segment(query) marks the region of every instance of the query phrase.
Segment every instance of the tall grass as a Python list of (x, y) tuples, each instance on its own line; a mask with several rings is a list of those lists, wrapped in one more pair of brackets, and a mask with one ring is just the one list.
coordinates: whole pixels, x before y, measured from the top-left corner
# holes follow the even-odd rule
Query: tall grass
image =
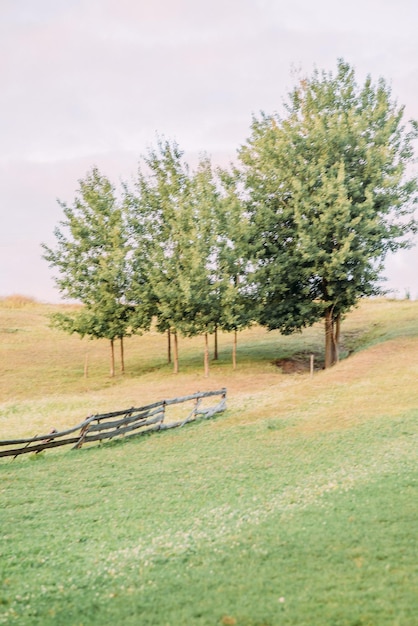
[[(12, 318), (0, 307), (0, 327), (19, 330), (2, 334), (2, 339), (25, 333), (26, 341), (8, 342), (7, 358), (14, 374), (2, 388), (0, 432), (34, 434), (51, 425), (68, 425), (99, 409), (110, 410), (197, 390), (228, 386), (228, 411), (211, 422), (198, 423), (179, 430), (73, 451), (61, 450), (0, 463), (0, 624), (47, 625), (209, 625), (269, 626), (290, 625), (376, 626), (416, 624), (418, 569), (416, 556), (418, 393), (418, 306), (416, 302), (365, 301), (344, 323), (345, 354), (351, 354), (332, 370), (286, 374), (273, 363), (280, 358), (302, 360), (313, 351), (320, 362), (323, 329), (319, 326), (290, 339), (255, 328), (241, 334), (237, 371), (230, 364), (231, 339), (222, 336), (220, 362), (213, 362), (209, 380), (203, 377), (203, 355), (199, 339), (182, 342), (182, 372), (176, 377), (165, 362), (165, 339), (155, 334), (132, 339), (128, 348), (128, 375), (111, 380), (107, 376), (107, 345), (95, 344), (89, 377), (84, 379), (82, 364), (86, 343), (48, 329), (47, 306), (15, 310)], [(53, 357), (55, 340), (66, 353), (61, 369)], [(51, 388), (39, 389), (43, 375), (51, 376)], [(35, 353), (39, 367), (25, 369)], [(14, 376), (25, 377), (27, 390)]]

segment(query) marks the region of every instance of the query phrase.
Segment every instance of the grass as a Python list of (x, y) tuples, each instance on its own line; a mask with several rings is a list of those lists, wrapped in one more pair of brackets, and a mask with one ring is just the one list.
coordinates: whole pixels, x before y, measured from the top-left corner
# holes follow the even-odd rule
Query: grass
[[(0, 463), (0, 624), (82, 626), (116, 624), (215, 626), (220, 625), (257, 626), (302, 625), (356, 626), (416, 625), (418, 566), (416, 557), (418, 393), (418, 302), (367, 301), (349, 315), (343, 327), (346, 358), (332, 370), (288, 375), (272, 364), (275, 359), (290, 359), (314, 352), (319, 362), (322, 352), (322, 328), (318, 326), (290, 339), (255, 328), (240, 334), (238, 370), (230, 368), (230, 338), (222, 336), (220, 361), (212, 364), (210, 379), (204, 379), (200, 340), (182, 341), (181, 373), (175, 377), (164, 361), (164, 340), (156, 334), (132, 339), (127, 348), (128, 374), (111, 381), (106, 376), (107, 345), (96, 344), (89, 379), (83, 379), (82, 361), (86, 343), (47, 328), (47, 305), (29, 305), (13, 310), (0, 307), (0, 327), (21, 329), (16, 333), (5, 332), (6, 341), (26, 329), (26, 351), (20, 343), (8, 343), (7, 361), (14, 374), (3, 387), (0, 420), (0, 437), (16, 432), (35, 435), (43, 426), (71, 425), (98, 407), (107, 410), (225, 385), (228, 389), (228, 412), (211, 421), (193, 424), (183, 429), (72, 451), (63, 449)], [(66, 352), (65, 369), (53, 361), (56, 340)], [(39, 388), (44, 375), (54, 378), (49, 393)], [(40, 369), (24, 367), (37, 354)]]

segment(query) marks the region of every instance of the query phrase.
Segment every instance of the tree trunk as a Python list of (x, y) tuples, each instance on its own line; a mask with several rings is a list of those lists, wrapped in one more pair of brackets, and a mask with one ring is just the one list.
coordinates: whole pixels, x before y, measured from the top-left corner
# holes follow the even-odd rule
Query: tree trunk
[(332, 366), (333, 362), (332, 357), (333, 352), (332, 348), (333, 338), (332, 340), (333, 330), (332, 313), (332, 309), (327, 309), (325, 315), (325, 367), (326, 369)]
[(218, 330), (217, 326), (215, 326), (214, 335), (214, 360), (218, 360)]
[(329, 368), (339, 361), (339, 348), (340, 326), (340, 318), (339, 314), (335, 319), (333, 313), (333, 307), (329, 307), (325, 313), (325, 368)]
[(235, 328), (234, 332), (234, 336), (232, 354), (232, 360), (233, 368), (235, 371), (237, 363), (236, 359), (237, 349), (237, 331)]
[(171, 362), (171, 332), (170, 327), (167, 331), (167, 352), (168, 364), (172, 363)]
[(120, 338), (120, 349), (121, 369), (121, 374), (123, 375), (125, 374), (125, 370), (124, 351), (124, 339), (122, 335)]
[(206, 332), (204, 336), (205, 341), (204, 356), (204, 366), (205, 378), (209, 377), (209, 352), (208, 337), (208, 333)]
[(341, 316), (339, 313), (335, 321), (335, 334), (334, 332), (335, 340), (335, 344), (336, 362), (340, 361), (339, 360), (340, 337), (341, 333)]
[(110, 341), (111, 355), (110, 374), (111, 377), (114, 377), (115, 373), (115, 362), (114, 345), (114, 341), (112, 338)]
[(178, 348), (178, 336), (176, 331), (173, 333), (174, 337), (174, 364), (173, 371), (176, 375), (179, 371)]

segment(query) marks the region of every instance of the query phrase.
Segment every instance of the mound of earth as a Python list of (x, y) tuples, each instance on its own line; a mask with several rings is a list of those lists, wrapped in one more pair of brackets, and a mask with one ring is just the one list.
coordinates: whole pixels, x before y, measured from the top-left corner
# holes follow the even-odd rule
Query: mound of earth
[[(282, 370), (282, 373), (287, 374), (299, 374), (306, 373), (310, 371), (310, 354), (304, 354), (302, 355), (296, 355), (290, 358), (283, 358), (274, 360), (273, 364)], [(317, 359), (315, 359), (314, 364), (314, 369), (317, 370), (322, 368), (322, 363), (319, 363)]]

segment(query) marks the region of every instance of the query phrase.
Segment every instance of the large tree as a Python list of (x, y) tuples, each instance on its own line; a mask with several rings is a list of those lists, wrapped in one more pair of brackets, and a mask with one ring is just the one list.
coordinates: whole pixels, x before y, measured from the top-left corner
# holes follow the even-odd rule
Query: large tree
[(78, 301), (84, 306), (70, 314), (57, 314), (54, 318), (54, 324), (65, 330), (94, 338), (107, 338), (111, 343), (111, 375), (114, 375), (114, 340), (119, 339), (121, 343), (121, 364), (124, 372), (123, 338), (139, 328), (146, 328), (151, 320), (136, 302), (134, 307), (131, 298), (131, 277), (128, 240), (122, 206), (109, 179), (101, 174), (97, 168), (93, 168), (84, 179), (79, 181), (79, 188), (72, 207), (60, 201), (65, 216), (55, 231), (56, 243), (55, 247), (44, 246), (44, 257), (57, 273), (55, 281), (63, 297)]
[(251, 225), (249, 242), (253, 268), (253, 282), (259, 304), (258, 318), (262, 325), (288, 333), (308, 325), (321, 318), (325, 319), (325, 366), (330, 366), (337, 361), (341, 317), (362, 297), (378, 293), (385, 254), (408, 245), (408, 235), (414, 228), (413, 212), (417, 197), (417, 180), (407, 174), (412, 159), (416, 125), (407, 129), (403, 121), (404, 109), (393, 100), (389, 86), (381, 78), (375, 85), (368, 76), (362, 85), (357, 82), (353, 68), (340, 59), (336, 74), (315, 71), (311, 77), (301, 80), (289, 95), (283, 116), (263, 114), (253, 120), (251, 136), (239, 152), (244, 199)]

